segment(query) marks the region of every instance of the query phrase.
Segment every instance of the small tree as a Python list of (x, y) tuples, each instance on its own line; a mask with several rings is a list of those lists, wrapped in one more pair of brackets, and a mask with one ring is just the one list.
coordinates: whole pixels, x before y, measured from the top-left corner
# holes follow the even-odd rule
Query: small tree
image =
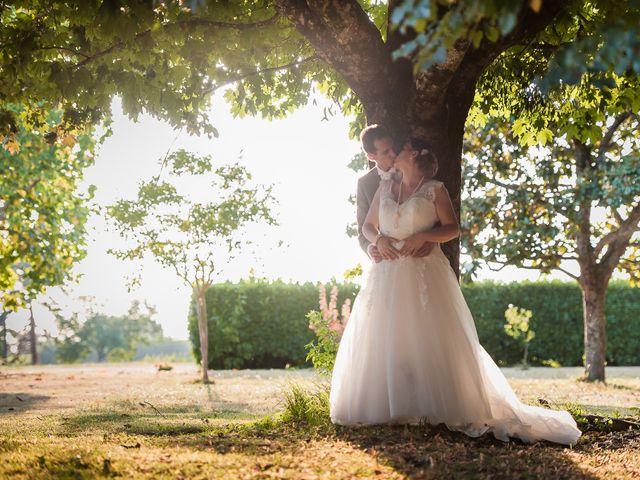
[[(181, 280), (191, 288), (196, 301), (203, 382), (208, 384), (208, 333), (205, 292), (222, 271), (224, 265), (233, 260), (236, 254), (245, 252), (244, 247), (252, 242), (248, 240), (244, 227), (250, 224), (261, 221), (272, 226), (276, 223), (270, 210), (274, 202), (270, 187), (248, 186), (251, 176), (246, 169), (238, 164), (224, 165), (214, 169), (210, 156), (199, 156), (180, 150), (168, 156), (166, 160), (168, 181), (164, 181), (158, 176), (147, 182), (140, 183), (136, 200), (121, 200), (108, 208), (109, 214), (122, 237), (135, 243), (132, 248), (111, 251), (117, 258), (130, 260), (139, 259), (148, 254), (164, 267), (172, 269)], [(197, 202), (179, 194), (174, 183), (188, 175), (194, 181), (201, 179), (210, 181), (211, 194), (206, 195), (213, 201)]]
[(522, 368), (528, 368), (528, 359), (527, 361), (529, 344), (535, 337), (535, 332), (530, 329), (530, 320), (532, 317), (532, 311), (509, 304), (509, 306), (505, 312), (505, 317), (506, 321), (504, 328), (507, 335), (522, 344), (524, 351), (523, 355)]

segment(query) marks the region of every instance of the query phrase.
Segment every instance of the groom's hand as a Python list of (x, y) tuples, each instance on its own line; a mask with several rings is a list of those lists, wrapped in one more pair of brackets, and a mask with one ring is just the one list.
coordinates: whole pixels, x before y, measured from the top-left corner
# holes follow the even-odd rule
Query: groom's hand
[(373, 263), (379, 263), (383, 258), (378, 249), (374, 244), (369, 244), (368, 249), (368, 254), (370, 258), (375, 262)]
[(436, 245), (438, 245), (437, 243), (429, 242), (425, 242), (423, 246), (415, 253), (414, 257), (423, 257), (427, 256), (432, 252)]

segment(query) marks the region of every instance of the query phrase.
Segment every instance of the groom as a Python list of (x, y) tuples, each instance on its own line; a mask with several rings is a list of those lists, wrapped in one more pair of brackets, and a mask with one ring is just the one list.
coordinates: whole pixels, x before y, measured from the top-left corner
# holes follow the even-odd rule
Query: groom
[[(361, 247), (374, 262), (379, 263), (383, 258), (375, 245), (370, 243), (362, 233), (362, 228), (374, 196), (378, 188), (381, 178), (387, 178), (399, 174), (393, 169), (396, 153), (393, 148), (394, 144), (391, 134), (384, 126), (375, 124), (364, 128), (360, 136), (362, 147), (369, 161), (375, 162), (376, 166), (358, 179), (356, 200), (357, 210), (358, 238)], [(436, 244), (427, 241), (416, 256), (427, 256)]]

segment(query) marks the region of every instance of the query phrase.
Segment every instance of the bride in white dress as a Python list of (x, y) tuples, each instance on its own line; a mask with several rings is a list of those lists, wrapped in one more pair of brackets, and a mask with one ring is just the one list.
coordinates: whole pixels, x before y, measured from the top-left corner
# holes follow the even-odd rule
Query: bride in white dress
[(397, 157), (395, 167), (402, 172), (402, 179), (383, 180), (374, 198), (362, 232), (387, 259), (372, 265), (362, 288), (355, 301), (351, 315), (341, 340), (332, 376), (330, 399), (330, 415), (334, 423), (345, 425), (428, 422), (434, 424), (444, 423), (449, 428), (475, 437), (490, 431), (503, 442), (515, 436), (524, 441), (546, 440), (564, 444), (575, 444), (581, 433), (570, 413), (525, 405), (518, 400), (501, 371), (479, 343), (473, 319), (464, 299), (456, 277), (441, 249), (437, 247), (426, 257), (410, 256), (426, 242), (445, 242), (458, 236), (459, 229), (447, 189), (433, 178), (438, 162), (419, 140), (410, 140)]

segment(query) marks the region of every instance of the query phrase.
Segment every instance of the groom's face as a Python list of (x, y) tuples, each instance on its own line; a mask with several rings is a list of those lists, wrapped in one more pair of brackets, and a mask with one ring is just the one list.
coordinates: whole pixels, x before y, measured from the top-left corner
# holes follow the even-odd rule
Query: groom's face
[(376, 162), (377, 166), (384, 171), (388, 171), (393, 166), (396, 156), (396, 155), (393, 149), (393, 140), (387, 136), (373, 141), (373, 144), (375, 148), (376, 152), (375, 154), (371, 153), (368, 154), (369, 159)]

